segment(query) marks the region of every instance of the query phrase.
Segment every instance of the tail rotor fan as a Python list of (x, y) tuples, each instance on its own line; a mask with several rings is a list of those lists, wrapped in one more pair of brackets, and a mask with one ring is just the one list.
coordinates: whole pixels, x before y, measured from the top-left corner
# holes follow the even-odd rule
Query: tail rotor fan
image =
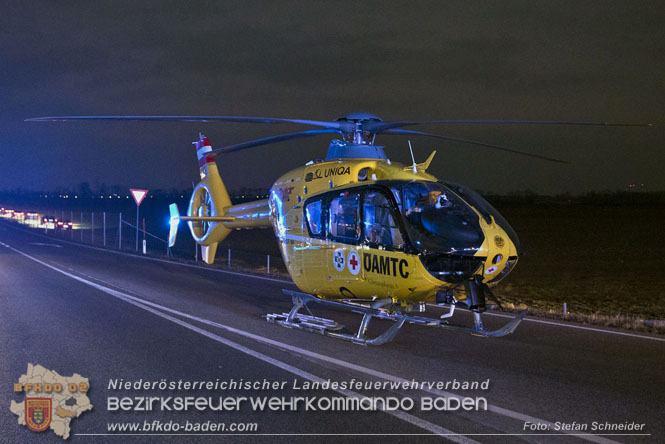
[[(198, 209), (198, 215), (200, 216), (207, 217), (212, 215), (212, 197), (208, 190), (204, 188), (204, 193), (202, 201), (202, 205)], [(211, 221), (201, 221), (203, 225), (203, 230), (206, 234), (210, 228)]]
[[(211, 193), (205, 185), (200, 185), (195, 190), (190, 201), (188, 216), (205, 217), (215, 216), (215, 211)], [(197, 240), (203, 240), (207, 235), (212, 226), (212, 222), (207, 220), (192, 220), (190, 221), (192, 232)]]

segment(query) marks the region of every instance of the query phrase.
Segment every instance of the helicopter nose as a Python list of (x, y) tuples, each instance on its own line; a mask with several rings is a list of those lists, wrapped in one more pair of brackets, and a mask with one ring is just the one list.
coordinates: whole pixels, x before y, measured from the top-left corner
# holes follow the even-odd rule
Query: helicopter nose
[(507, 233), (496, 224), (493, 224), (488, 227), (490, 232), (487, 237), (488, 243), (487, 257), (485, 261), (483, 275), (483, 282), (497, 282), (505, 277), (511, 270), (517, 260), (518, 254), (517, 247)]

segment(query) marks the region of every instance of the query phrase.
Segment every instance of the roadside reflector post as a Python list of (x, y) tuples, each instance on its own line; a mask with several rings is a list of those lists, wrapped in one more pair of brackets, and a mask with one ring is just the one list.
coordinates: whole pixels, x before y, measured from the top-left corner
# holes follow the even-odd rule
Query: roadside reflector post
[(118, 238), (118, 250), (121, 250), (122, 248), (122, 212), (120, 212), (119, 215), (119, 219)]
[(136, 235), (135, 239), (136, 241), (135, 245), (135, 249), (138, 253), (139, 231), (139, 207), (142, 201), (146, 196), (149, 190), (139, 189), (130, 189), (130, 193), (131, 193), (134, 199), (137, 206), (136, 213)]
[(231, 268), (231, 250), (229, 247), (228, 252), (228, 258), (227, 262), (228, 264), (228, 268)]
[(270, 274), (270, 256), (268, 253), (267, 258), (267, 274)]
[(92, 212), (91, 215), (91, 244), (95, 245), (94, 244), (94, 212)]
[(103, 212), (103, 246), (106, 247), (106, 212)]
[(83, 212), (81, 212), (80, 219), (81, 229), (80, 227), (81, 237), (81, 242), (83, 242)]
[(145, 218), (144, 217), (142, 221), (143, 233), (142, 250), (144, 255), (146, 255), (147, 246), (146, 239), (145, 220)]
[(563, 314), (566, 315), (567, 313), (567, 304), (565, 301), (563, 304)]
[(73, 240), (74, 233), (73, 235), (74, 229), (73, 231), (74, 221), (73, 223), (74, 219), (73, 212), (72, 210), (70, 216), (70, 221), (72, 222), (72, 226), (70, 232), (71, 230), (70, 236), (70, 240), (74, 241)]

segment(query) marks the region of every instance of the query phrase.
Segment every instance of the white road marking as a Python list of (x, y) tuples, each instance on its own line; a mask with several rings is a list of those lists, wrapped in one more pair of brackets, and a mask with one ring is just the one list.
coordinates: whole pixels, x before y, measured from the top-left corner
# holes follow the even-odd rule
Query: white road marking
[(31, 245), (44, 246), (60, 248), (62, 248), (62, 246), (57, 244), (43, 243), (30, 243)]
[[(312, 381), (323, 381), (316, 376), (285, 363), (202, 329), (165, 313), (163, 311), (170, 313), (208, 325), (285, 350), (291, 351), (296, 353), (385, 380), (408, 384), (410, 380), (389, 374), (294, 346), (257, 335), (239, 329), (175, 310), (101, 285), (65, 271), (1, 242), (0, 244), (40, 264), (69, 277), (152, 313), (230, 347)], [(457, 442), (475, 442), (409, 414), (402, 412), (392, 411), (387, 413), (405, 421), (438, 434), (454, 434), (448, 439), (463, 438), (466, 440)], [(488, 403), (488, 411), (523, 422), (546, 424), (552, 430), (557, 429), (553, 422), (534, 417)], [(577, 437), (581, 439), (597, 443), (612, 444), (617, 442), (595, 435), (581, 435), (566, 431), (560, 433)], [(442, 390), (423, 388), (422, 391), (443, 397), (451, 397), (463, 400), (462, 396)], [(355, 392), (344, 390), (334, 390), (347, 396), (362, 396)]]
[[(254, 278), (255, 279), (271, 281), (296, 286), (293, 282), (288, 280), (266, 277), (247, 273), (237, 272), (184, 263), (158, 258), (126, 253), (127, 252), (118, 251), (70, 241), (62, 239), (55, 239), (55, 241), (78, 247), (86, 248), (108, 253), (124, 256), (136, 259), (146, 260), (191, 268), (208, 271), (220, 273)], [(37, 236), (52, 239), (51, 237), (40, 233), (34, 233), (26, 230), (29, 234)], [(10, 228), (19, 229), (16, 227), (12, 227)]]
[[(149, 305), (159, 305), (101, 285), (68, 272), (3, 243), (0, 244), (17, 253), (46, 267), (84, 284), (88, 285), (94, 288), (179, 325), (229, 347), (305, 379), (315, 382), (322, 383), (326, 380), (264, 354), (222, 337), (150, 307)], [(386, 413), (408, 423), (438, 435), (444, 436), (453, 442), (471, 444), (479, 444), (478, 442), (444, 428), (402, 411), (383, 411)], [(363, 398), (364, 396), (351, 390), (336, 389), (333, 390), (345, 396), (355, 398)], [(169, 312), (180, 313), (165, 307)]]
[[(660, 337), (648, 336), (638, 334), (623, 332), (609, 330), (593, 327), (589, 327), (566, 323), (525, 317), (522, 321), (525, 321), (542, 324), (551, 325), (569, 328), (591, 331), (604, 333), (639, 338), (665, 342), (665, 338)], [(514, 316), (507, 315), (496, 313), (485, 312), (484, 315), (508, 318), (513, 318)]]

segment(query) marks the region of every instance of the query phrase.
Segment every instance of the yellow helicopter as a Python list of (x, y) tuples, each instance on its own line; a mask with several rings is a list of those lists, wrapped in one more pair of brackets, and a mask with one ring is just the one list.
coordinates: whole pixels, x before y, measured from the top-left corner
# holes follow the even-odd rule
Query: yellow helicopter
[[(405, 165), (390, 161), (381, 146), (374, 145), (376, 134), (426, 136), (472, 144), (556, 162), (560, 160), (475, 141), (403, 129), (401, 127), (429, 123), (514, 123), (608, 125), (633, 125), (593, 122), (462, 120), (412, 121), (384, 121), (368, 112), (346, 114), (335, 121), (225, 116), (70, 116), (27, 119), (33, 121), (99, 120), (141, 120), (201, 122), (290, 123), (315, 126), (319, 129), (290, 133), (214, 149), (207, 137), (200, 135), (195, 144), (200, 170), (200, 181), (195, 187), (185, 216), (181, 216), (175, 203), (170, 206), (169, 246), (174, 245), (180, 220), (187, 220), (193, 238), (201, 247), (203, 261), (213, 264), (218, 244), (235, 229), (273, 228), (287, 269), (300, 291), (283, 290), (293, 301), (291, 312), (267, 314), (266, 320), (288, 327), (307, 330), (363, 344), (379, 345), (392, 341), (405, 322), (429, 326), (467, 331), (477, 335), (497, 337), (512, 334), (527, 312), (522, 312), (499, 330), (489, 331), (483, 327), (481, 314), (488, 308), (487, 298), (501, 305), (489, 289), (503, 280), (516, 265), (520, 254), (519, 238), (505, 219), (481, 196), (466, 186), (439, 180), (427, 172), (436, 152), (432, 152), (425, 162)], [(342, 138), (332, 140), (325, 159), (314, 160), (279, 177), (271, 187), (269, 199), (234, 205), (219, 174), (215, 158), (220, 154), (282, 141), (313, 136), (321, 134), (340, 134)], [(311, 304), (363, 314), (358, 331), (350, 332), (333, 320), (314, 316), (310, 309)], [(458, 304), (474, 313), (474, 326), (469, 328), (449, 324)], [(368, 326), (373, 318), (390, 320), (395, 322), (379, 336), (368, 338)], [(449, 306), (448, 312), (436, 319), (414, 314), (424, 312), (427, 303)]]

